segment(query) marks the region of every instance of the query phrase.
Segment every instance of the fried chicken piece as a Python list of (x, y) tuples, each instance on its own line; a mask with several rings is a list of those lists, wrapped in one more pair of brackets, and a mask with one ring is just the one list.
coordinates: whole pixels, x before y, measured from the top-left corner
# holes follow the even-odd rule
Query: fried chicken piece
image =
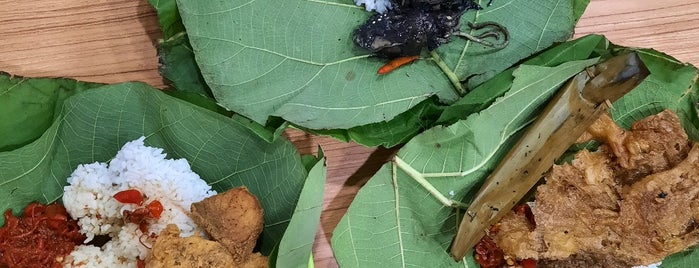
[(618, 254), (624, 256), (635, 256), (640, 259), (642, 263), (653, 263), (661, 260), (667, 255), (681, 251), (699, 242), (699, 230), (696, 225), (699, 220), (699, 169), (699, 144), (692, 142), (692, 148), (686, 159), (670, 170), (649, 175), (633, 185), (625, 187), (622, 195), (624, 199), (621, 203), (621, 215), (614, 231), (620, 232), (625, 231)]
[(668, 109), (656, 115), (647, 117), (632, 124), (631, 131), (627, 131), (616, 125), (607, 114), (603, 114), (587, 131), (594, 139), (602, 141), (605, 145), (610, 147), (618, 163), (615, 169), (617, 179), (624, 184), (628, 184), (650, 174), (665, 170), (675, 165), (685, 158), (690, 149), (687, 135), (684, 131), (676, 114)]
[(180, 236), (180, 231), (176, 224), (169, 224), (160, 234), (153, 245), (152, 252), (146, 259), (146, 267), (151, 268), (189, 267), (214, 268), (227, 268), (235, 266), (233, 258), (227, 250), (218, 242), (207, 240), (195, 234), (194, 236), (184, 238)]
[(493, 238), (508, 256), (523, 259), (534, 257), (539, 260), (539, 267), (627, 267), (658, 262), (667, 256), (681, 251), (699, 242), (699, 195), (699, 144), (688, 141), (677, 116), (669, 110), (636, 122), (630, 131), (625, 131), (614, 124), (609, 117), (602, 118), (588, 131), (593, 138), (607, 142), (596, 152), (580, 151), (571, 163), (553, 167), (546, 179), (546, 184), (537, 187), (533, 212), (537, 227), (529, 232), (523, 228), (526, 220), (511, 212), (497, 225), (500, 230)]
[(498, 247), (502, 249), (504, 253), (516, 253), (518, 258), (523, 259), (531, 258), (535, 259), (539, 257), (539, 252), (543, 250), (543, 243), (537, 233), (533, 232), (527, 219), (524, 215), (519, 215), (511, 211), (495, 226), (498, 232), (493, 232), (501, 235), (494, 235), (493, 238)]
[(243, 264), (247, 262), (249, 257), (252, 253), (258, 238), (263, 228), (263, 210), (257, 198), (248, 191), (246, 187), (238, 187), (205, 199), (199, 202), (193, 203), (191, 208), (192, 212), (191, 215), (194, 221), (211, 236), (214, 240), (218, 241), (231, 253), (236, 264)]
[(268, 257), (263, 255), (259, 253), (252, 253), (247, 260), (247, 261), (239, 266), (241, 268), (267, 268), (268, 266)]

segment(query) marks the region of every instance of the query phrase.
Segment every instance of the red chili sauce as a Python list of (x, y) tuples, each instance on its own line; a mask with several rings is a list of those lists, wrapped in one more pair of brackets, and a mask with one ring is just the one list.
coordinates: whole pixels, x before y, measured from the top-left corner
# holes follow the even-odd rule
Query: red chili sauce
[(71, 219), (63, 206), (55, 203), (47, 206), (37, 203), (31, 203), (25, 209), (21, 218), (15, 217), (9, 208), (4, 214), (5, 225), (0, 228), (0, 268), (25, 267), (61, 267), (61, 260), (73, 250), (76, 245), (80, 244), (85, 240), (85, 236), (79, 232), (79, 227), (76, 221)]

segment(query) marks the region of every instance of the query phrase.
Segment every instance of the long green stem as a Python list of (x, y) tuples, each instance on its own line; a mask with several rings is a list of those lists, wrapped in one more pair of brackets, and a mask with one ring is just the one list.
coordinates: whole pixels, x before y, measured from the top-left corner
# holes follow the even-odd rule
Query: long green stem
[(453, 85), (458, 96), (464, 96), (466, 93), (459, 79), (455, 73), (450, 69), (442, 59), (436, 51), (430, 51), (431, 58), (437, 65), (445, 74)]
[(469, 206), (461, 202), (450, 199), (446, 197), (437, 189), (423, 177), (421, 173), (413, 168), (407, 163), (403, 160), (397, 156), (393, 158), (395, 165), (406, 173), (412, 178), (426, 190), (441, 203), (445, 206), (449, 207), (453, 207), (459, 209), (465, 209)]

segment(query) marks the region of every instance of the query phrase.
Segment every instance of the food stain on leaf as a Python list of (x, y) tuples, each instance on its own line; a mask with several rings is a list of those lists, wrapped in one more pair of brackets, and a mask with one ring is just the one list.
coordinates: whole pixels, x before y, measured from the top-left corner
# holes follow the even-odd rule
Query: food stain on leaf
[(356, 76), (354, 72), (352, 71), (348, 71), (345, 76), (345, 78), (347, 81), (351, 81), (354, 80), (355, 76)]

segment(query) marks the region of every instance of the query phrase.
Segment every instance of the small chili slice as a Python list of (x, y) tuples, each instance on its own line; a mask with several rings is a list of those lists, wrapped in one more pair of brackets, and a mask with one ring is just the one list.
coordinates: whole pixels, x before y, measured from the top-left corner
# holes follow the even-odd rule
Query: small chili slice
[(127, 190), (121, 191), (117, 193), (113, 196), (116, 200), (122, 203), (131, 204), (142, 205), (144, 201), (144, 199), (143, 194), (139, 191), (135, 189), (129, 189)]
[(386, 74), (402, 66), (412, 62), (419, 58), (419, 54), (414, 56), (410, 56), (400, 57), (393, 59), (384, 65), (379, 69), (377, 73), (381, 75)]
[(159, 219), (164, 209), (162, 205), (158, 200), (155, 200), (151, 202), (146, 206), (151, 216), (156, 219)]
[(146, 266), (146, 262), (144, 260), (138, 259), (137, 260), (137, 268), (145, 268)]

